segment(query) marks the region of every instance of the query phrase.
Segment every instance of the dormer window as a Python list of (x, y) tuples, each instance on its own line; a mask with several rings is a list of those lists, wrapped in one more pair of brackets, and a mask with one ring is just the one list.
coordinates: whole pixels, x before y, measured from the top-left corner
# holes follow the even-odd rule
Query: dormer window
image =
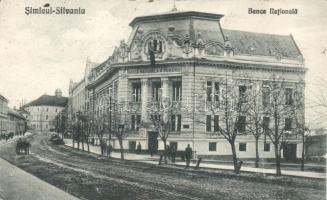
[(155, 58), (157, 58), (162, 59), (165, 52), (165, 40), (163, 37), (156, 34), (151, 34), (148, 38), (145, 43), (144, 49), (145, 53), (148, 57), (149, 59), (151, 54), (155, 56)]

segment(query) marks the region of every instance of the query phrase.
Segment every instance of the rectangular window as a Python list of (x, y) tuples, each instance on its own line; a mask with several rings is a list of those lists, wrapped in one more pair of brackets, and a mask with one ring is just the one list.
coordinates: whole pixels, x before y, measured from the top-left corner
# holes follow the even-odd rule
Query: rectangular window
[(185, 129), (189, 129), (189, 125), (188, 124), (184, 124), (183, 127)]
[(181, 101), (182, 95), (182, 82), (180, 81), (175, 81), (172, 83), (173, 89), (173, 101)]
[(269, 152), (270, 150), (270, 143), (264, 143), (264, 150), (265, 152)]
[(242, 102), (246, 101), (246, 86), (242, 85), (240, 86), (239, 87), (239, 101)]
[(285, 131), (291, 131), (292, 129), (292, 118), (285, 118)]
[(48, 120), (48, 115), (46, 115), (46, 120)]
[(245, 152), (246, 150), (247, 144), (245, 143), (239, 143), (239, 151), (241, 151)]
[(211, 132), (211, 115), (207, 115), (206, 118), (206, 130), (207, 132)]
[(154, 101), (159, 101), (160, 96), (160, 92), (161, 84), (160, 82), (153, 82), (152, 85), (152, 97)]
[(131, 115), (131, 129), (134, 130), (138, 131), (139, 129), (140, 124), (141, 120), (141, 115)]
[(239, 116), (238, 119), (238, 132), (240, 133), (244, 133), (246, 129), (246, 117), (244, 116)]
[(136, 122), (135, 115), (131, 115), (131, 130), (135, 130), (136, 126)]
[(217, 151), (217, 143), (215, 142), (209, 142), (209, 151)]
[(171, 117), (171, 131), (175, 131), (176, 129), (176, 117), (177, 116), (173, 115)]
[(270, 98), (269, 100), (269, 88), (267, 87), (263, 87), (262, 94), (262, 104), (265, 108), (266, 107), (269, 105)]
[(269, 130), (270, 122), (270, 118), (268, 117), (263, 117), (263, 129), (264, 131), (268, 131)]
[(219, 102), (219, 96), (220, 92), (219, 89), (220, 91), (219, 82), (215, 82), (215, 83), (214, 87), (215, 85), (214, 90), (214, 100), (217, 102)]
[(218, 115), (214, 115), (214, 131), (217, 132), (219, 131), (219, 116)]
[(212, 101), (212, 82), (208, 81), (207, 80), (206, 91), (207, 89), (206, 93), (207, 97), (207, 101)]
[(177, 131), (181, 131), (181, 115), (177, 115)]
[(138, 131), (141, 123), (141, 115), (137, 115), (136, 118), (136, 131)]
[(133, 102), (141, 102), (141, 83), (133, 83), (132, 86), (132, 90)]
[(48, 108), (46, 108), (46, 112), (48, 112)]
[(290, 88), (286, 88), (285, 91), (285, 104), (288, 105), (292, 105), (293, 103), (293, 90)]
[(151, 115), (151, 120), (154, 121), (161, 121), (161, 115)]

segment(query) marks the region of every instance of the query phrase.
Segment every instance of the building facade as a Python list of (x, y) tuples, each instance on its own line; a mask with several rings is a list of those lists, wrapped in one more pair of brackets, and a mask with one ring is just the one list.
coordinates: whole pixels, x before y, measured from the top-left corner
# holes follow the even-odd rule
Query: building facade
[(0, 95), (0, 136), (5, 135), (3, 134), (7, 134), (7, 126), (8, 110), (8, 101), (4, 96)]
[(63, 97), (60, 89), (57, 89), (54, 96), (48, 95), (43, 95), (41, 96), (37, 99), (28, 103), (23, 106), (23, 109), (27, 111), (29, 114), (27, 119), (29, 123), (29, 128), (33, 130), (42, 131), (46, 132), (49, 131), (54, 130), (55, 126), (55, 118), (66, 106), (68, 101), (68, 97)]
[(17, 111), (12, 109), (9, 109), (8, 112), (7, 128), (7, 132), (16, 135), (23, 135), (26, 131), (26, 120), (24, 116)]
[[(139, 142), (144, 150), (158, 151), (163, 149), (163, 144), (154, 128), (149, 121), (154, 114), (152, 106), (161, 99), (169, 98), (174, 109), (174, 114), (169, 117), (172, 124), (171, 133), (168, 138), (168, 144), (177, 148), (178, 151), (183, 151), (189, 143), (197, 155), (212, 157), (229, 157), (231, 153), (230, 145), (222, 135), (216, 134), (219, 127), (224, 125), (222, 116), (224, 112), (218, 108), (222, 103), (223, 95), (227, 88), (225, 83), (229, 82), (234, 84), (231, 90), (238, 94), (239, 98), (248, 91), (274, 83), (276, 76), (283, 77), (286, 87), (284, 93), (286, 101), (291, 102), (296, 92), (304, 93), (304, 87), (299, 87), (299, 83), (303, 80), (306, 72), (302, 55), (291, 35), (276, 35), (223, 29), (219, 22), (224, 15), (191, 11), (187, 12), (174, 11), (167, 13), (137, 17), (130, 23), (132, 31), (127, 43), (123, 40), (108, 59), (90, 70), (89, 74), (85, 77), (86, 99), (87, 103), (86, 110), (95, 116), (99, 116), (107, 111), (112, 102), (126, 105), (128, 109), (123, 110), (124, 120), (128, 122), (130, 134), (123, 142), (124, 149), (134, 151)], [(255, 158), (255, 140), (251, 134), (245, 134), (246, 130), (247, 116), (240, 116), (244, 128), (240, 128), (236, 143), (237, 155), (241, 158)], [(274, 158), (274, 149), (272, 144), (262, 137), (259, 141), (259, 149), (261, 158)], [(288, 154), (293, 154), (289, 157), (299, 157), (302, 147), (300, 138), (288, 138), (288, 142), (292, 144)], [(291, 128), (294, 124), (290, 116), (285, 116), (280, 120), (289, 127), (287, 131), (292, 132)], [(257, 96), (263, 103), (268, 96), (264, 98), (264, 91)], [(213, 104), (218, 105), (216, 113), (207, 106)], [(118, 148), (118, 142), (113, 139), (114, 147)], [(299, 110), (304, 113), (304, 106)], [(76, 92), (81, 90), (77, 87)]]

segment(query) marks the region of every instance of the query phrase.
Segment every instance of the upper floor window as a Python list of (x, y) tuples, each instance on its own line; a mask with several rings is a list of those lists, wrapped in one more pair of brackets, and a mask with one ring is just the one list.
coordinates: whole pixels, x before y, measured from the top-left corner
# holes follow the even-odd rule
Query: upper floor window
[(141, 83), (133, 83), (132, 86), (132, 91), (133, 89), (132, 93), (133, 97), (133, 102), (141, 102)]
[(173, 89), (173, 101), (180, 101), (182, 97), (182, 82), (180, 81), (175, 81), (172, 83)]
[(239, 116), (238, 119), (238, 125), (237, 123), (238, 127), (236, 128), (238, 128), (238, 132), (240, 133), (244, 133), (246, 129), (246, 117), (244, 116)]
[(285, 104), (288, 105), (292, 105), (293, 103), (293, 90), (290, 88), (286, 88), (285, 91)]
[(154, 101), (159, 101), (160, 97), (161, 82), (153, 82), (152, 85), (152, 97)]
[(262, 104), (265, 108), (266, 107), (269, 105), (269, 99), (270, 101), (269, 96), (269, 88), (267, 87), (263, 87), (262, 94)]
[(291, 131), (292, 129), (292, 118), (285, 118), (285, 131)]
[(239, 88), (239, 101), (242, 102), (246, 101), (246, 88), (247, 90), (246, 86), (242, 85), (240, 85)]
[(219, 102), (219, 97), (220, 91), (219, 82), (215, 82), (214, 87), (214, 100), (217, 102)]
[(134, 130), (138, 131), (140, 126), (141, 120), (141, 115), (132, 115), (131, 118), (131, 129)]
[(207, 101), (212, 101), (212, 82), (211, 81), (207, 81), (206, 89), (207, 91), (206, 90), (207, 97)]
[(172, 115), (171, 118), (171, 131), (181, 131), (181, 115)]
[(264, 131), (268, 131), (269, 130), (270, 122), (270, 118), (268, 117), (263, 117), (263, 129)]

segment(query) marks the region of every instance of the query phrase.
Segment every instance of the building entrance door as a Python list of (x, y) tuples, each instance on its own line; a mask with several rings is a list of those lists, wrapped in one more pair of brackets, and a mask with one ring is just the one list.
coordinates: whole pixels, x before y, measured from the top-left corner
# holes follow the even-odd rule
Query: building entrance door
[(283, 147), (283, 155), (285, 159), (285, 160), (290, 161), (296, 161), (296, 146), (298, 145), (294, 144), (285, 144), (284, 142)]
[(158, 151), (158, 142), (157, 138), (158, 136), (158, 132), (148, 132), (148, 150), (151, 155), (156, 154)]
[(129, 141), (129, 152), (131, 153), (135, 153), (136, 147), (136, 141)]

